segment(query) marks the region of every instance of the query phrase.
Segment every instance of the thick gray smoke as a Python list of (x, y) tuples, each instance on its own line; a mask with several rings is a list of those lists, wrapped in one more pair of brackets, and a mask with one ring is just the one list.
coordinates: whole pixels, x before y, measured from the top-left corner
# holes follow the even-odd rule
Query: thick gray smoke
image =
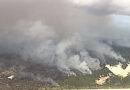
[[(92, 4), (88, 8), (87, 4), (80, 4), (77, 2), (73, 2), (73, 0), (36, 0), (38, 1), (32, 0), (0, 0), (0, 55), (7, 55), (19, 56), (25, 60), (31, 60), (37, 63), (40, 63), (44, 65), (57, 67), (59, 70), (68, 74), (76, 74), (71, 70), (77, 70), (83, 73), (91, 74), (93, 70), (101, 69), (100, 64), (105, 62), (105, 57), (113, 58), (122, 61), (126, 60), (118, 53), (115, 52), (111, 46), (111, 45), (115, 44), (126, 47), (130, 47), (130, 42), (129, 31), (124, 31), (119, 28), (113, 24), (112, 18), (112, 14), (126, 14), (128, 13), (117, 12), (114, 7), (118, 7), (115, 4), (109, 5), (108, 0), (98, 0), (101, 2), (97, 4)], [(118, 10), (120, 6), (119, 4)], [(107, 43), (103, 42), (106, 41)]]

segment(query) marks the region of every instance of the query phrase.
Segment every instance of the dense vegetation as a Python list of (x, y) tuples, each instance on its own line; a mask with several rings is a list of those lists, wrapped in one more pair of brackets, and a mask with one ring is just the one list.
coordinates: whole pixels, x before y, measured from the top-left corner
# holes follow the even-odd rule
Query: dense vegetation
[[(31, 62), (21, 60), (17, 58), (17, 60), (13, 59), (7, 60), (7, 58), (4, 59), (0, 58), (0, 90), (43, 90), (46, 88), (48, 88), (48, 90), (51, 88), (52, 90), (52, 87), (56, 89), (69, 88), (130, 88), (130, 76), (126, 77), (127, 78), (122, 78), (114, 75), (109, 78), (104, 85), (97, 85), (95, 82), (95, 80), (99, 79), (100, 75), (104, 75), (105, 76), (109, 74), (110, 72), (109, 70), (102, 65), (102, 69), (101, 70), (93, 71), (93, 74), (91, 75), (84, 75), (78, 72), (77, 71), (77, 76), (68, 76), (60, 72), (53, 68), (46, 68), (41, 65), (37, 65)], [(130, 59), (130, 54), (129, 56), (130, 50), (129, 48), (121, 48), (115, 47), (115, 50), (122, 54), (127, 60), (127, 62), (123, 63), (123, 68), (125, 68)], [(40, 75), (44, 78), (45, 77), (50, 77), (60, 85), (60, 87), (56, 87), (49, 82), (40, 81), (40, 80), (35, 79), (33, 78), (38, 76), (36, 75)], [(10, 80), (7, 77), (12, 74), (3, 74), (3, 72), (9, 71), (12, 70), (13, 74), (17, 74), (14, 79)], [(22, 72), (29, 72), (30, 74), (24, 76), (20, 76), (19, 71), (21, 67), (21, 66), (25, 66), (27, 68), (23, 68)], [(113, 65), (118, 64), (119, 61), (117, 60), (112, 59), (108, 58), (109, 59), (107, 62), (108, 64)], [(13, 70), (9, 68), (12, 68), (13, 65)], [(32, 77), (31, 75), (33, 74), (34, 76)]]

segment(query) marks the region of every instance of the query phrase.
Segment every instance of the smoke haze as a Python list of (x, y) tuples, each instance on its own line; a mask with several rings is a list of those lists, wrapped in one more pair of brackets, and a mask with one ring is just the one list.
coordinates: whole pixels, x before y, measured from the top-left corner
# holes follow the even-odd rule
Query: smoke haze
[[(126, 60), (120, 54), (113, 50), (112, 45), (115, 44), (119, 46), (126, 47), (130, 47), (130, 39), (128, 30), (123, 30), (114, 24), (112, 19), (113, 15), (118, 15), (116, 14), (125, 15), (130, 15), (130, 8), (129, 6), (130, 2), (125, 0), (121, 2), (117, 0), (85, 0), (36, 0), (38, 1), (30, 0), (0, 0), (0, 55), (6, 56), (18, 56), (25, 60), (31, 60), (37, 63), (40, 63), (47, 66), (52, 67), (57, 67), (61, 71), (68, 74), (75, 74), (72, 70), (77, 70), (84, 73), (92, 74), (92, 70), (96, 70), (101, 68), (100, 65), (101, 63), (105, 63), (106, 59), (105, 56), (124, 62)], [(129, 4), (125, 6), (124, 4)], [(124, 3), (123, 5), (120, 3)]]

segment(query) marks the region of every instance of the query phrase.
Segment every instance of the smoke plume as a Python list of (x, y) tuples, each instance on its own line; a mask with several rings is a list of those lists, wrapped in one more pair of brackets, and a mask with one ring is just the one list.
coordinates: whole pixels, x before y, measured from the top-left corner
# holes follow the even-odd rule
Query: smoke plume
[(112, 18), (113, 14), (129, 15), (130, 8), (129, 5), (120, 4), (120, 3), (130, 4), (128, 0), (121, 1), (117, 0), (59, 0), (36, 0), (38, 1), (32, 0), (0, 0), (0, 56), (18, 56), (25, 60), (29, 60), (34, 62), (43, 64), (44, 66), (55, 67), (61, 71), (68, 74), (75, 74), (72, 70), (77, 70), (85, 74), (92, 74), (92, 70), (96, 70), (101, 68), (100, 64), (105, 63), (106, 61), (106, 56), (123, 62), (126, 61), (122, 56), (113, 49), (112, 45), (114, 44), (125, 47), (130, 47), (130, 38), (127, 30), (123, 30), (114, 24)]

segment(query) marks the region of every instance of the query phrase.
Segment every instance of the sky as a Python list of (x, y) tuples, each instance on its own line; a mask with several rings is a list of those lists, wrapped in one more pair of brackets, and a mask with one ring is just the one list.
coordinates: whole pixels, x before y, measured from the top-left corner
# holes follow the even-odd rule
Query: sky
[(70, 75), (76, 73), (72, 70), (77, 70), (83, 73), (88, 74), (92, 74), (93, 70), (101, 69), (101, 65), (106, 63), (106, 56), (113, 59), (123, 62), (127, 61), (121, 54), (113, 49), (112, 45), (115, 45), (123, 47), (130, 48), (130, 33), (129, 29), (130, 19), (130, 0), (21, 0), (0, 0), (0, 56), (14, 56), (14, 57), (18, 56), (24, 60), (29, 60), (43, 65), (49, 67), (56, 67), (60, 71)]
[(129, 30), (130, 25), (129, 27), (130, 23), (130, 16), (122, 15), (113, 15), (112, 18), (113, 16), (113, 21), (117, 26), (122, 28), (124, 30)]
[[(77, 5), (81, 7), (90, 7), (91, 9), (95, 9), (96, 11), (96, 9), (100, 11), (101, 10), (105, 8), (106, 10), (108, 7), (108, 11), (111, 10), (111, 13), (109, 14), (112, 14), (113, 22), (118, 26), (125, 29), (129, 28), (130, 22), (130, 15), (129, 17), (130, 13), (130, 1), (128, 0), (69, 0), (71, 1)], [(115, 8), (115, 12), (114, 10)], [(104, 13), (103, 11), (102, 13)]]

